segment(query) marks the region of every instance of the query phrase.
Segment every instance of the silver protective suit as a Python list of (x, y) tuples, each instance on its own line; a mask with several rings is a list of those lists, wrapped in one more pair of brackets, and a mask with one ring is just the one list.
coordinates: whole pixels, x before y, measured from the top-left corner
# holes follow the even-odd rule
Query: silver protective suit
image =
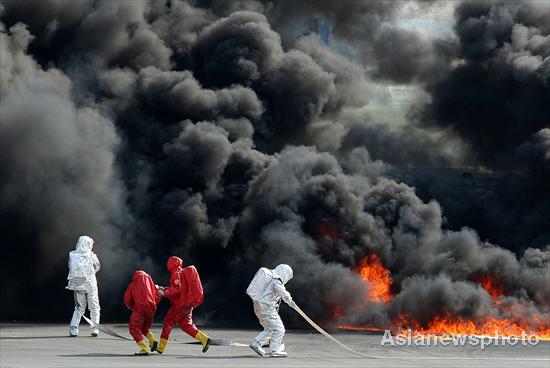
[[(92, 252), (94, 240), (87, 236), (80, 236), (76, 244), (76, 250), (69, 252), (69, 265), (68, 284), (66, 288), (74, 292), (74, 297), (75, 307), (70, 324), (71, 330), (71, 334), (77, 334), (81, 318), (85, 314), (86, 306), (90, 311), (90, 318), (94, 324), (99, 324), (100, 320), (100, 308), (96, 275), (100, 268), (100, 263), (95, 253)], [(91, 328), (91, 334), (98, 333), (97, 328)]]
[(252, 281), (250, 286), (247, 292), (253, 300), (254, 306), (254, 311), (260, 323), (264, 329), (261, 333), (256, 336), (253, 343), (263, 346), (269, 342), (269, 352), (272, 353), (284, 350), (283, 340), (285, 332), (284, 326), (278, 312), (280, 301), (281, 299), (291, 306), (294, 303), (290, 294), (286, 289), (284, 285), (293, 277), (293, 272), (291, 267), (285, 264), (280, 264), (275, 269), (271, 270), (263, 268), (258, 271), (256, 280), (261, 280), (258, 282)]

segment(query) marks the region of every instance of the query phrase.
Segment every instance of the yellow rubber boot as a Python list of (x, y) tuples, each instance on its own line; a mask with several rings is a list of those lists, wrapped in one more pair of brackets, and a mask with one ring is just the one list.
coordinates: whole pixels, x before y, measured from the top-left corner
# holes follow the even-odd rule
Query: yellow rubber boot
[(149, 355), (149, 349), (145, 340), (143, 340), (137, 343), (140, 349), (139, 351), (134, 354), (136, 355), (141, 355), (146, 356), (144, 355)]
[(168, 340), (166, 339), (161, 338), (156, 349), (157, 352), (161, 354), (163, 353), (168, 343)]
[(204, 353), (208, 350), (210, 343), (210, 338), (205, 334), (201, 331), (198, 331), (194, 338), (199, 341), (201, 342), (202, 348), (202, 352)]
[(158, 343), (154, 334), (150, 331), (148, 331), (146, 335), (149, 341), (149, 345), (151, 352), (156, 351), (158, 344)]

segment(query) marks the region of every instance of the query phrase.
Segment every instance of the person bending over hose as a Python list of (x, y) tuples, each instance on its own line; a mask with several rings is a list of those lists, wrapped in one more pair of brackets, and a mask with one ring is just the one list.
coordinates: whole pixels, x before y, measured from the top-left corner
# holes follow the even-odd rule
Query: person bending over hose
[[(281, 264), (272, 270), (263, 267), (258, 270), (246, 291), (253, 301), (254, 311), (260, 323), (264, 330), (258, 334), (250, 345), (251, 349), (261, 356), (274, 357), (285, 357), (288, 355), (285, 350), (283, 342), (285, 331), (284, 326), (278, 312), (281, 299), (294, 308), (295, 304), (290, 294), (286, 289), (284, 285), (293, 277), (293, 270), (289, 265)], [(262, 347), (269, 342), (269, 350), (267, 353)]]
[(166, 348), (170, 334), (177, 323), (183, 331), (192, 337), (201, 342), (203, 354), (209, 349), (210, 340), (208, 336), (197, 328), (193, 323), (192, 316), (193, 309), (202, 304), (204, 297), (202, 285), (196, 268), (192, 265), (184, 268), (182, 259), (173, 255), (167, 262), (167, 269), (171, 273), (170, 282), (170, 286), (166, 288), (159, 288), (158, 295), (166, 297), (170, 300), (171, 305), (165, 317), (160, 341), (157, 348), (157, 352), (162, 354)]
[[(155, 351), (158, 344), (154, 335), (150, 330), (157, 307), (157, 305), (161, 298), (156, 291), (156, 287), (150, 275), (140, 269), (134, 273), (132, 282), (129, 285), (124, 295), (124, 303), (132, 312), (129, 322), (129, 331), (140, 349), (135, 355), (148, 355), (150, 351)], [(144, 336), (149, 340), (149, 346), (145, 341)]]

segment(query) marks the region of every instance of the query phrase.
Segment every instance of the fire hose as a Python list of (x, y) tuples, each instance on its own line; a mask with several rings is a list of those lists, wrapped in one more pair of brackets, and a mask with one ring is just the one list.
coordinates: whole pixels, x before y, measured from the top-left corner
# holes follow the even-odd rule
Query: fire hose
[(96, 328), (102, 332), (111, 336), (130, 341), (134, 340), (124, 336), (123, 336), (111, 330), (100, 324), (94, 324), (89, 318), (84, 315), (82, 316), (85, 320), (91, 327)]
[[(505, 360), (509, 361), (517, 359), (507, 357), (503, 358), (493, 357), (430, 357), (406, 356), (396, 356), (392, 357), (374, 356), (367, 355), (354, 350), (345, 345), (325, 331), (312, 320), (295, 304), (292, 308), (298, 313), (315, 329), (330, 340), (346, 350), (360, 356), (372, 359), (395, 359), (418, 360), (489, 360)], [(85, 316), (82, 316), (88, 324), (109, 335), (117, 338), (129, 341), (133, 341), (133, 339), (123, 336), (115, 332), (100, 324), (94, 324), (90, 319)], [(232, 346), (247, 347), (247, 344), (237, 343), (229, 340), (221, 339), (212, 339), (211, 345), (226, 346)], [(542, 359), (535, 358), (533, 359), (529, 359), (521, 358), (521, 361), (529, 360), (530, 361), (537, 361), (541, 360), (546, 361), (546, 358)], [(180, 344), (185, 344), (187, 343), (175, 341), (171, 339), (171, 343)]]
[[(83, 317), (88, 324), (93, 327), (108, 335), (121, 339), (129, 341), (133, 341), (133, 339), (127, 337), (119, 334), (116, 332), (106, 327), (101, 324), (94, 324), (88, 317), (84, 316)], [(234, 342), (230, 340), (224, 339), (211, 339), (210, 345), (215, 346), (231, 346), (248, 347), (248, 345)], [(169, 339), (172, 344), (188, 344), (185, 342), (180, 342), (173, 339)]]
[[(506, 358), (496, 357), (446, 357), (404, 356), (370, 356), (354, 350), (345, 345), (329, 334), (319, 326), (312, 320), (295, 304), (291, 307), (297, 312), (313, 327), (327, 338), (341, 347), (353, 353), (367, 358), (374, 359), (418, 360), (436, 360), (440, 361), (457, 360), (505, 360), (509, 361), (516, 360), (515, 358), (505, 357)], [(538, 359), (540, 358), (526, 359), (532, 361), (539, 361), (543, 360), (547, 362), (547, 358)], [(525, 357), (517, 360), (526, 361)]]
[[(330, 340), (338, 345), (344, 349), (363, 357), (372, 358), (376, 359), (376, 357), (370, 356), (359, 352), (352, 349), (341, 342), (332, 336), (327, 332), (319, 326), (312, 320), (296, 305), (294, 305), (293, 308), (297, 312), (314, 328), (319, 332)], [(87, 316), (83, 316), (84, 320), (91, 326), (96, 328), (102, 332), (106, 334), (117, 338), (122, 339), (129, 341), (133, 341), (133, 339), (123, 336), (112, 330), (106, 327), (101, 324), (94, 324)], [(221, 339), (211, 339), (211, 345), (226, 346), (247, 346), (249, 345), (234, 342), (229, 340)], [(180, 343), (182, 342), (177, 342), (173, 341), (173, 343)]]
[(359, 352), (352, 349), (341, 342), (332, 336), (327, 332), (319, 326), (312, 320), (294, 303), (291, 307), (315, 329), (331, 341), (338, 345), (344, 349), (349, 351), (357, 355), (368, 358), (374, 359), (378, 359), (378, 357), (370, 356)]

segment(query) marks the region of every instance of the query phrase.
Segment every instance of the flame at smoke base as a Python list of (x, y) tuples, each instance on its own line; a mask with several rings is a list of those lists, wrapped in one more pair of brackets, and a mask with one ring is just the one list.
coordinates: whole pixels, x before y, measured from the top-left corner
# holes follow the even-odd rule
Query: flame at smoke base
[[(413, 335), (441, 334), (456, 335), (478, 335), (489, 336), (518, 337), (522, 336), (535, 335), (542, 340), (550, 340), (550, 327), (539, 326), (544, 322), (537, 316), (532, 316), (524, 321), (517, 321), (510, 319), (499, 319), (489, 316), (485, 317), (480, 321), (467, 320), (453, 315), (447, 311), (441, 315), (435, 316), (433, 320), (429, 323), (427, 327), (422, 327), (419, 323), (404, 316), (400, 316), (394, 321), (392, 330), (396, 331), (398, 335), (405, 335), (410, 328)], [(531, 327), (536, 324), (540, 327)]]
[(486, 290), (486, 291), (492, 298), (495, 302), (499, 297), (506, 295), (504, 288), (501, 284), (494, 276), (490, 275), (482, 275), (474, 278), (472, 281), (476, 282), (482, 287)]
[(390, 272), (381, 262), (377, 254), (373, 253), (359, 261), (356, 271), (359, 275), (369, 286), (369, 300), (376, 302), (389, 302), (391, 299), (390, 289), (392, 284), (392, 280), (390, 276)]
[[(425, 326), (412, 318), (401, 314), (391, 323), (390, 330), (394, 331), (396, 335), (406, 335), (410, 329), (414, 336), (433, 334), (438, 335), (475, 335), (509, 337), (536, 336), (542, 340), (550, 340), (550, 321), (544, 320), (538, 315), (530, 315), (518, 321), (510, 318), (496, 318), (488, 315), (480, 320), (470, 320), (452, 315), (449, 311), (445, 311), (442, 315), (437, 315)], [(392, 298), (390, 290), (393, 281), (389, 271), (381, 262), (377, 254), (372, 253), (360, 261), (355, 271), (369, 286), (369, 301), (388, 303)], [(507, 295), (501, 282), (492, 275), (485, 274), (475, 277), (471, 280), (484, 288), (491, 297), (496, 308), (502, 311), (516, 309), (522, 306), (516, 304), (505, 307), (501, 302), (500, 297)], [(336, 326), (341, 329), (360, 331), (381, 331), (381, 328), (373, 326), (357, 326), (345, 324)], [(332, 314), (334, 318), (342, 317), (342, 308), (336, 305), (332, 310), (340, 312)]]

